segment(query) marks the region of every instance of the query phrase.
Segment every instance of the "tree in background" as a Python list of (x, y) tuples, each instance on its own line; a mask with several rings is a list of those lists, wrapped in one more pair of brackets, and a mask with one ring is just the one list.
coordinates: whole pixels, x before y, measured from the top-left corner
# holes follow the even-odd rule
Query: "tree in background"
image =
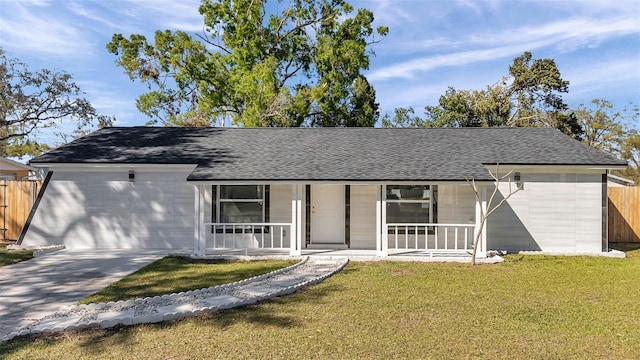
[[(64, 72), (45, 69), (34, 71), (29, 70), (28, 66), (17, 59), (7, 57), (2, 48), (0, 50), (0, 156), (7, 157), (22, 157), (26, 155), (35, 156), (47, 150), (50, 146), (37, 139), (36, 135), (43, 130), (51, 130), (64, 138), (69, 136), (76, 137), (87, 133), (93, 125), (107, 126), (113, 123), (113, 117), (99, 115), (89, 101), (83, 97), (83, 93), (73, 81), (71, 75)], [(68, 123), (73, 124), (72, 134), (67, 134), (63, 128)]]
[(582, 131), (575, 117), (567, 113), (568, 107), (560, 94), (568, 92), (569, 81), (563, 80), (553, 59), (533, 59), (531, 52), (526, 52), (515, 59), (509, 69), (509, 75), (503, 77), (500, 81), (481, 90), (458, 90), (451, 86), (440, 98), (438, 106), (425, 106), (425, 118), (416, 117), (412, 108), (396, 109), (394, 117), (386, 116), (381, 120), (384, 127), (403, 127), (410, 126), (433, 127), (482, 127), (505, 126), (538, 127), (545, 126), (557, 128), (579, 140), (582, 135)]
[(640, 185), (640, 131), (638, 127), (639, 108), (633, 104), (620, 110), (616, 109), (612, 103), (603, 99), (593, 99), (589, 105), (581, 104), (572, 111), (584, 131), (583, 142), (590, 146), (613, 155), (628, 162), (629, 166), (624, 170), (613, 173), (632, 179)]
[(618, 155), (620, 154), (619, 144), (625, 138), (625, 129), (621, 121), (623, 116), (621, 112), (615, 110), (613, 104), (607, 100), (599, 99), (593, 99), (589, 107), (584, 104), (580, 104), (576, 109), (572, 110), (584, 132), (583, 138), (583, 142), (590, 146), (602, 151)]
[[(343, 0), (293, 0), (287, 7), (281, 8), (282, 4), (263, 0), (203, 0), (199, 10), (204, 17), (204, 34), (193, 37), (184, 32), (156, 31), (153, 44), (141, 35), (131, 35), (128, 39), (116, 33), (107, 47), (108, 51), (119, 57), (116, 61), (130, 78), (148, 84), (150, 91), (137, 99), (137, 108), (151, 118), (150, 124), (158, 123), (175, 126), (207, 126), (229, 120), (234, 124), (247, 126), (373, 126), (378, 119), (378, 105), (375, 101), (375, 91), (361, 72), (369, 67), (369, 45), (376, 42), (372, 25), (374, 18), (370, 10), (360, 9), (353, 13), (353, 8)], [(378, 27), (375, 32), (380, 36), (385, 36), (389, 30), (385, 27)], [(268, 13), (270, 9), (277, 8), (278, 13)]]
[(390, 117), (387, 113), (381, 120), (381, 126), (385, 128), (407, 128), (428, 127), (432, 127), (432, 123), (429, 123), (419, 116), (415, 115), (415, 110), (411, 107), (406, 108), (394, 108), (394, 117)]
[(621, 150), (621, 158), (628, 162), (628, 166), (625, 170), (614, 172), (620, 175), (635, 180), (636, 185), (640, 185), (640, 129), (633, 129), (628, 132), (626, 137), (620, 146)]

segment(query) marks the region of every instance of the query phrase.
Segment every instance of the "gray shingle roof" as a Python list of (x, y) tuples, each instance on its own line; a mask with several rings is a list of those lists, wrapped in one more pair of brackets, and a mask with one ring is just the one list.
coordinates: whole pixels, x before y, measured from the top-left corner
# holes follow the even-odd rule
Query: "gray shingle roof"
[(481, 180), (490, 179), (483, 164), (550, 165), (576, 165), (610, 167), (625, 165), (626, 163), (574, 140), (554, 129), (544, 128), (448, 128), (404, 129), (354, 128), (177, 128), (155, 127), (117, 127), (102, 129), (33, 159), (30, 163), (103, 163), (198, 164), (197, 168), (189, 175), (188, 180), (257, 180), (398, 181), (422, 180), (431, 181), (464, 180), (466, 175)]

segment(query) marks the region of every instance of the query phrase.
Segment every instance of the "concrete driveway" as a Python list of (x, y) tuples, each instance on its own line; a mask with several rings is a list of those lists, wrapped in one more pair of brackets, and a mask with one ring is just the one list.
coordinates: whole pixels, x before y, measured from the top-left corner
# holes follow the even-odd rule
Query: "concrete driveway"
[(0, 267), (0, 338), (37, 319), (57, 310), (63, 306), (72, 304), (167, 254), (168, 250), (63, 250), (9, 266)]

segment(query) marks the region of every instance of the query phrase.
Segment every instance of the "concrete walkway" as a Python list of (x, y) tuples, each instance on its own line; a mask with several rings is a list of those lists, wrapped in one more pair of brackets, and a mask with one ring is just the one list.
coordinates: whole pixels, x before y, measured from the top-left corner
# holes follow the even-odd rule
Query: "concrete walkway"
[(95, 304), (66, 306), (57, 312), (35, 321), (25, 327), (1, 337), (0, 341), (6, 341), (15, 337), (29, 334), (93, 327), (109, 328), (120, 324), (127, 325), (158, 322), (178, 319), (206, 312), (215, 311), (251, 304), (271, 298), (292, 293), (306, 286), (317, 283), (338, 272), (348, 263), (348, 258), (305, 258), (298, 264), (266, 274), (229, 284), (203, 289), (142, 299)]
[(16, 264), (0, 267), (0, 339), (37, 319), (58, 310), (63, 306), (72, 304), (148, 264), (166, 255), (168, 251), (130, 250), (62, 250)]

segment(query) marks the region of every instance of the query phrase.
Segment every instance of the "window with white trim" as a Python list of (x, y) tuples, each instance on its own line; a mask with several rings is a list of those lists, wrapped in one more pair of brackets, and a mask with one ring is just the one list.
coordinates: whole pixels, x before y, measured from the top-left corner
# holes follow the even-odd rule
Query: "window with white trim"
[(387, 185), (386, 200), (387, 205), (386, 214), (386, 223), (433, 223), (437, 222), (435, 200), (437, 191), (436, 186), (424, 185)]
[(215, 203), (212, 215), (214, 222), (223, 223), (263, 223), (268, 215), (266, 214), (267, 210), (265, 205), (268, 191), (268, 186), (262, 185), (218, 185), (213, 187)]

